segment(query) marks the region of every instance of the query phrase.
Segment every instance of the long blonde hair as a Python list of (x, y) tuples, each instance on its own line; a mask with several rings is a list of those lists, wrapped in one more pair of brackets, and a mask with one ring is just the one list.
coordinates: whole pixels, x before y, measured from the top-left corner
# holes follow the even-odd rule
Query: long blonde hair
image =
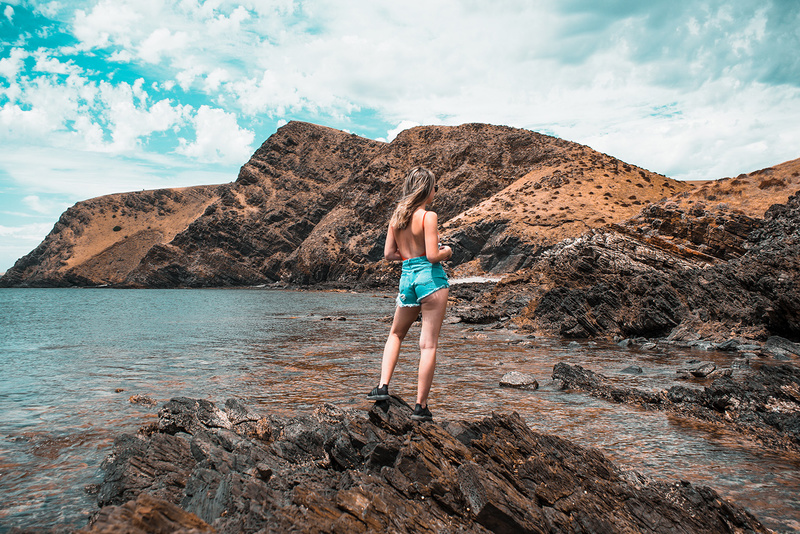
[(390, 227), (401, 230), (407, 227), (414, 213), (419, 207), (423, 206), (435, 188), (435, 175), (425, 167), (418, 166), (409, 170), (405, 178), (401, 199), (398, 204), (390, 220)]

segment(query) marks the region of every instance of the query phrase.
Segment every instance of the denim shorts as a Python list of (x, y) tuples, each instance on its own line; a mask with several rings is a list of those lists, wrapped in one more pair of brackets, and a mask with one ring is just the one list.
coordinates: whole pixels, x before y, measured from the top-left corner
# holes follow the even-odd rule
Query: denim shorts
[(429, 262), (425, 256), (421, 256), (403, 261), (398, 294), (396, 301), (399, 307), (421, 307), (420, 301), (438, 290), (449, 287), (448, 277), (440, 263), (433, 264)]

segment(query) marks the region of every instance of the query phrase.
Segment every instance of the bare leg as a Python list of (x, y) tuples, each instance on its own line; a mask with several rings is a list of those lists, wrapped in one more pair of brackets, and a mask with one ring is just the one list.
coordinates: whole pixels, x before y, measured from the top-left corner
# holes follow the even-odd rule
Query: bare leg
[(393, 322), (390, 333), (385, 345), (382, 362), (380, 386), (385, 384), (389, 384), (399, 358), (401, 344), (409, 329), (420, 313), (420, 307), (402, 307), (398, 306), (396, 309)]
[(436, 364), (436, 354), (441, 327), (446, 310), (449, 289), (445, 288), (435, 292), (422, 300), (422, 325), (420, 337), (420, 356), (418, 382), (417, 403), (426, 408)]

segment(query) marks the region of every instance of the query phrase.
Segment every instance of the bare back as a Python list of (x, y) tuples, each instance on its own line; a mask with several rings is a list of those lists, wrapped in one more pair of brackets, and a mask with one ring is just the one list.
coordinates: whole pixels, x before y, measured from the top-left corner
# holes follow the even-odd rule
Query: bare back
[(409, 259), (424, 256), (432, 263), (437, 263), (449, 259), (452, 255), (452, 250), (447, 246), (439, 248), (438, 220), (437, 213), (420, 208), (414, 212), (407, 227), (401, 230), (389, 226), (384, 253), (385, 258), (394, 261)]
[(397, 245), (397, 248), (402, 257), (408, 259), (426, 255), (424, 224), (425, 217), (429, 212), (423, 209), (418, 209), (413, 215), (407, 227), (401, 230), (393, 229)]

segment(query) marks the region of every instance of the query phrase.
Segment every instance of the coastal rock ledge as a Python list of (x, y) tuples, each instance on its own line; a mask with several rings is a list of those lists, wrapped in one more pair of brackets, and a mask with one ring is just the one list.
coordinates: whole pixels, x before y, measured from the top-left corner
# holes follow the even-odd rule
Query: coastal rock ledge
[(288, 418), (258, 415), (232, 398), (221, 409), (209, 401), (184, 398), (173, 399), (160, 408), (158, 421), (142, 428), (138, 434), (120, 436), (104, 465), (105, 479), (97, 496), (101, 508), (85, 532), (464, 532), (635, 532), (684, 533), (769, 532), (755, 517), (709, 488), (685, 482), (662, 482), (616, 466), (595, 449), (581, 447), (561, 438), (532, 431), (517, 414), (495, 413), (479, 421), (412, 422), (410, 407), (401, 398), (380, 402), (367, 412), (341, 409), (329, 404), (318, 405), (310, 415)]

